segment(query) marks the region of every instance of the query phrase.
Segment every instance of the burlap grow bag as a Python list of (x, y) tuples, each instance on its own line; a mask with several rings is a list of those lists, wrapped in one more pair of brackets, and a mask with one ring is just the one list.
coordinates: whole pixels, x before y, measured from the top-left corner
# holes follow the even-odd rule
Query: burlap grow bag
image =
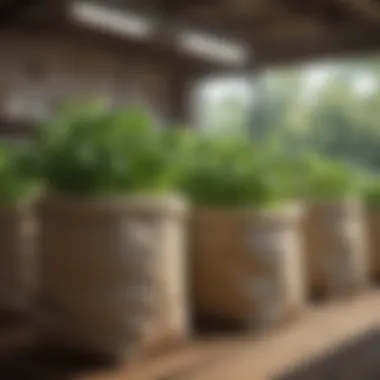
[(367, 207), (365, 211), (366, 216), (365, 220), (367, 229), (367, 235), (369, 243), (368, 247), (369, 251), (370, 274), (373, 279), (380, 280), (380, 209), (377, 208)]
[(196, 210), (193, 222), (192, 273), (193, 299), (197, 316), (227, 320), (248, 327), (263, 327), (280, 323), (296, 315), (303, 307), (305, 298), (304, 275), (298, 225), (300, 210), (295, 207), (280, 211), (261, 213), (238, 211), (221, 211), (202, 209)]
[(47, 200), (40, 204), (39, 213), (41, 224), (40, 247), (40, 333), (45, 341), (68, 348), (75, 348), (97, 354), (120, 358), (128, 354), (144, 352), (144, 350), (184, 338), (187, 332), (187, 307), (184, 261), (184, 226), (185, 206), (178, 200), (140, 200), (131, 201), (115, 201), (105, 202), (89, 201)]
[(13, 317), (23, 317), (24, 313), (27, 313), (30, 306), (34, 283), (33, 272), (34, 268), (33, 263), (34, 224), (32, 218), (31, 211), (28, 207), (22, 206), (0, 206), (0, 314), (6, 316)]
[(308, 275), (310, 290), (314, 293), (326, 296), (345, 295), (351, 294), (365, 285), (368, 277), (368, 255), (365, 238), (362, 209), (359, 203), (355, 202), (344, 201), (335, 203), (310, 203), (307, 207), (304, 224), (305, 232), (305, 247), (308, 264)]

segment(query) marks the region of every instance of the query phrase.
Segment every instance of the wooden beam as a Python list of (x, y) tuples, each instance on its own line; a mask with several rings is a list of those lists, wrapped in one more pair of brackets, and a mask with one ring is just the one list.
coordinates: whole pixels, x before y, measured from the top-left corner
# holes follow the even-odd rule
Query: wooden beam
[[(241, 54), (237, 55), (236, 45), (243, 45), (241, 50), (247, 49), (243, 41), (238, 40), (221, 29), (216, 31), (211, 29), (206, 30), (191, 23), (187, 24), (177, 20), (171, 16), (166, 14), (152, 11), (148, 12), (141, 9), (114, 6), (109, 17), (122, 17), (122, 12), (137, 14), (148, 20), (151, 19), (154, 25), (154, 29), (145, 40), (149, 39), (148, 43), (154, 43), (162, 47), (166, 45), (168, 49), (177, 50), (179, 54), (181, 51), (190, 56), (193, 54), (195, 59), (198, 54), (198, 60), (208, 61), (213, 62), (217, 65), (232, 66), (238, 66), (244, 64), (245, 57)], [(97, 1), (84, 1), (78, 0), (78, 5), (87, 4), (91, 4), (91, 8), (97, 9), (100, 5), (100, 10), (96, 13), (99, 18), (103, 13), (106, 18), (107, 12), (103, 12), (101, 9), (110, 7), (108, 3)], [(120, 21), (117, 25), (110, 20), (107, 23), (107, 31), (112, 32), (112, 26), (124, 27), (127, 26)], [(183, 40), (185, 38), (187, 42), (190, 37), (193, 41), (195, 38), (200, 41), (196, 47), (194, 42), (190, 50), (189, 44), (185, 44)], [(207, 44), (211, 48), (206, 48), (204, 55), (199, 54), (197, 46), (199, 46)], [(106, 19), (102, 22), (98, 22), (89, 26), (95, 28), (103, 28)], [(233, 50), (236, 51), (236, 59), (231, 59)], [(83, 26), (86, 26), (86, 20), (80, 19), (79, 23), (84, 22)], [(124, 32), (126, 38), (133, 37)], [(119, 34), (119, 30), (115, 29), (114, 34)], [(215, 50), (215, 55), (210, 53)], [(199, 36), (194, 36), (195, 32)], [(246, 55), (251, 54), (247, 51)]]
[(380, 24), (380, 5), (378, 2), (371, 0), (340, 0), (352, 14), (356, 14), (357, 16), (361, 17), (371, 23)]
[[(240, 30), (225, 22), (218, 22), (217, 28), (210, 27), (210, 22), (186, 22), (187, 18), (183, 16), (176, 19), (172, 16), (178, 12), (183, 15), (182, 9), (188, 10), (201, 9), (200, 2), (187, 3), (180, 8), (176, 2), (165, 2), (166, 6), (164, 13), (158, 13), (163, 2), (155, 2), (157, 14), (161, 15), (163, 23), (171, 35), (175, 34), (179, 29), (188, 27), (221, 36), (236, 36), (252, 46), (259, 59), (267, 64), (292, 61), (299, 59), (308, 59), (312, 56), (330, 56), (336, 50), (338, 55), (344, 52), (350, 53), (356, 49), (360, 51), (372, 51), (378, 47), (378, 40), (379, 30), (359, 25), (354, 32), (352, 27), (345, 27), (333, 28), (328, 23), (318, 22), (318, 17), (305, 16), (292, 19), (287, 23), (278, 23), (278, 26), (269, 23), (265, 29), (262, 25), (258, 27), (252, 26)], [(315, 7), (319, 6), (319, 12), (329, 10), (327, 2), (323, 2), (323, 7), (314, 1), (313, 3)], [(284, 20), (290, 19), (286, 12), (287, 8), (283, 5), (285, 10), (283, 14)], [(210, 0), (201, 4), (212, 4), (212, 0)], [(282, 4), (279, 0), (275, 3), (270, 1), (270, 4)], [(304, 9), (313, 9), (308, 1), (309, 7)]]
[(45, 2), (45, 0), (4, 0), (0, 2), (0, 26), (7, 25), (17, 19), (23, 16), (29, 12), (36, 7), (39, 6)]
[(257, 46), (257, 59), (266, 67), (299, 63), (325, 59), (334, 59), (351, 56), (366, 54), (374, 54), (380, 50), (380, 28), (361, 27), (351, 28), (338, 28), (335, 30), (326, 31), (324, 34), (305, 39), (296, 43), (289, 41), (288, 43), (280, 42), (276, 44), (269, 45), (265, 43)]
[[(238, 9), (241, 0), (229, 0), (221, 1), (213, 0), (179, 1), (165, 0), (155, 1), (133, 0), (125, 1), (122, 6), (120, 1), (114, 0), (96, 0), (108, 6), (113, 6), (117, 9), (127, 9), (160, 18), (162, 27), (156, 39), (147, 43), (142, 43), (141, 47), (146, 47), (155, 56), (170, 55), (177, 58), (180, 63), (188, 62), (189, 66), (208, 68), (206, 70), (219, 69), (232, 70), (233, 66), (209, 62), (201, 62), (202, 58), (191, 57), (183, 54), (173, 43), (172, 37), (177, 35), (180, 30), (189, 29), (196, 30), (222, 38), (235, 40), (250, 46), (257, 58), (268, 64), (298, 60), (308, 59), (312, 56), (324, 56), (334, 54), (335, 49), (339, 55), (344, 52), (361, 51), (373, 51), (380, 48), (378, 44), (380, 29), (373, 25), (367, 28), (364, 17), (358, 17), (355, 23), (348, 17), (351, 26), (347, 26), (343, 23), (338, 24), (339, 27), (332, 27), (332, 23), (324, 22), (329, 11), (333, 15), (338, 4), (342, 4), (342, 12), (345, 12), (345, 3), (355, 0), (317, 0), (309, 1), (289, 0), (266, 0), (250, 5), (251, 12), (246, 11), (247, 16), (242, 22), (238, 12), (234, 15), (228, 15), (228, 10), (233, 8)], [(120, 38), (109, 36), (109, 41), (116, 40), (121, 45), (129, 42)], [(294, 16), (293, 7), (301, 10), (299, 15)], [(257, 22), (264, 14), (266, 18), (261, 22)], [(47, 0), (38, 0), (46, 5)], [(241, 7), (249, 6), (247, 2)], [(204, 12), (202, 16), (196, 12)], [(216, 10), (212, 10), (213, 3)]]

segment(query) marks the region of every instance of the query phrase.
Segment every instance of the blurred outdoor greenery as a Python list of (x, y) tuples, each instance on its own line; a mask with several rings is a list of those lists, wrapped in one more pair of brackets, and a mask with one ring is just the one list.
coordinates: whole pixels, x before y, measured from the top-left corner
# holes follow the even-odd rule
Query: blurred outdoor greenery
[[(269, 69), (249, 82), (246, 78), (236, 79), (235, 83), (240, 83), (240, 90), (236, 85), (218, 85), (215, 99), (204, 97), (201, 121), (201, 129), (214, 130), (221, 128), (228, 130), (248, 130), (254, 141), (270, 137), (277, 138), (289, 153), (314, 151), (335, 158), (372, 170), (380, 170), (380, 59), (376, 56), (316, 63), (312, 64)], [(247, 100), (247, 93), (254, 94)]]

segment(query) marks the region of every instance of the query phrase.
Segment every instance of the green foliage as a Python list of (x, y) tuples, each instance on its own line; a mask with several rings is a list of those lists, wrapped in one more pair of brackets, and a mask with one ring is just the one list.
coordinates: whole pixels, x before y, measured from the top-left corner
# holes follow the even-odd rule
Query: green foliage
[(363, 199), (366, 205), (371, 207), (374, 208), (380, 208), (380, 177), (376, 176), (369, 181), (363, 191)]
[(337, 161), (333, 161), (321, 156), (317, 156), (313, 155), (308, 157), (305, 161), (304, 168), (300, 168), (299, 174), (303, 180), (302, 189), (301, 191), (306, 199), (315, 200), (335, 200), (355, 195), (359, 192), (357, 178), (351, 169), (346, 165)]
[(43, 127), (37, 143), (39, 154), (39, 170), (50, 192), (74, 196), (86, 197), (115, 195), (168, 192), (174, 190), (179, 177), (179, 155), (182, 142), (175, 134), (159, 130), (143, 111), (130, 108), (112, 112), (96, 104), (83, 104), (72, 108), (66, 109)]
[(143, 111), (131, 108), (112, 112), (97, 104), (80, 104), (66, 109), (42, 128), (35, 147), (36, 156), (28, 162), (32, 167), (34, 162), (49, 192), (82, 197), (114, 196), (129, 194), (152, 194), (172, 192), (181, 188), (195, 204), (225, 207), (272, 207), (294, 199), (302, 198), (326, 200), (343, 198), (356, 194), (361, 181), (353, 170), (347, 166), (320, 156), (303, 156), (285, 146), (283, 136), (272, 132), (267, 140), (263, 139), (255, 143), (244, 132), (232, 133), (225, 132), (202, 135), (196, 132), (177, 128), (160, 130)]
[(33, 155), (32, 150), (28, 147), (18, 147), (3, 143), (0, 146), (0, 204), (12, 205), (29, 201), (36, 195), (39, 189), (39, 185), (37, 180), (33, 175), (30, 165)]
[(193, 159), (188, 167), (183, 184), (184, 191), (195, 204), (213, 206), (241, 207), (272, 207), (285, 201), (286, 197), (284, 190), (281, 186), (281, 177), (272, 162), (267, 161), (265, 156), (259, 147), (254, 146), (251, 140), (240, 135), (234, 137), (230, 135), (214, 136), (212, 138), (200, 137), (194, 151)]

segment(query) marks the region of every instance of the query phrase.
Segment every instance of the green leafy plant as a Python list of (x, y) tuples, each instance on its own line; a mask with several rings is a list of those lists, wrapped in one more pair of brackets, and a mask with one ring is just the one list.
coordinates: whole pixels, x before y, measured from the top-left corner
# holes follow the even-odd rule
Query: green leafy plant
[(358, 184), (356, 180), (355, 174), (349, 167), (349, 166), (339, 162), (330, 160), (324, 157), (312, 155), (306, 158), (303, 166), (303, 170), (300, 166), (299, 175), (303, 179), (300, 185), (300, 192), (306, 199), (313, 200), (335, 200), (357, 195), (358, 191)]
[(66, 109), (58, 115), (49, 123), (42, 127), (38, 141), (39, 153), (38, 168), (49, 192), (79, 197), (112, 196), (129, 194), (158, 193), (174, 191), (178, 175), (176, 167), (178, 160), (179, 149), (174, 148), (170, 149), (170, 142), (180, 145), (179, 138), (175, 139), (168, 131), (158, 129), (146, 113), (140, 110), (131, 108), (114, 111), (108, 110), (96, 104), (83, 104), (72, 108)]
[(251, 139), (240, 136), (213, 136), (209, 138), (200, 135), (197, 145), (194, 149), (193, 158), (188, 168), (183, 185), (184, 191), (193, 202), (199, 205), (231, 207), (272, 207), (284, 201), (286, 197), (280, 183), (281, 178), (276, 171), (276, 167), (267, 161), (260, 148), (254, 146)]
[(366, 205), (370, 207), (378, 209), (379, 207), (380, 209), (380, 178), (379, 176), (375, 176), (369, 180), (363, 190), (363, 199)]
[(37, 195), (40, 188), (39, 183), (30, 164), (33, 159), (33, 149), (29, 146), (17, 147), (5, 142), (0, 144), (0, 203), (3, 205), (12, 205), (30, 201), (33, 197)]

